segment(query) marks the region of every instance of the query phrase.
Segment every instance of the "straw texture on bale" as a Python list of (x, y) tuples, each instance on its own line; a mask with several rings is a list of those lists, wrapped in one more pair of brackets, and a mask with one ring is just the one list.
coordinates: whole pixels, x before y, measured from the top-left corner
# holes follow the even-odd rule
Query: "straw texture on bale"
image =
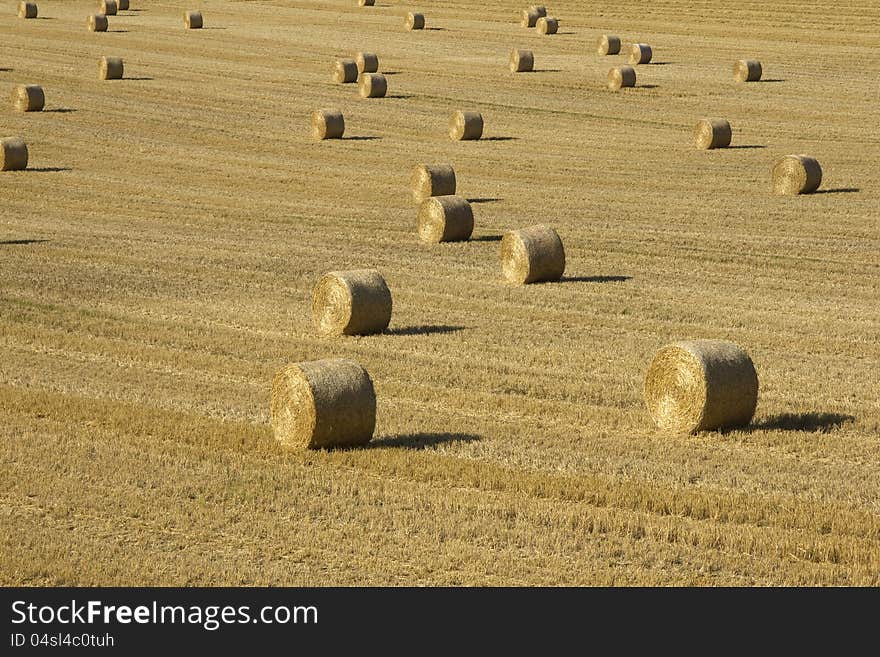
[(708, 149), (725, 148), (730, 145), (732, 138), (732, 130), (729, 122), (724, 119), (712, 119), (706, 118), (699, 121), (694, 128), (693, 135), (695, 144), (698, 149)]
[(41, 111), (45, 105), (45, 95), (41, 86), (35, 85), (20, 85), (15, 87), (12, 93), (12, 102), (13, 108), (17, 111), (22, 112)]
[(635, 43), (637, 44), (632, 44), (630, 51), (629, 62), (632, 65), (645, 64), (650, 62), (653, 55), (651, 45)]
[(510, 70), (513, 72), (528, 72), (533, 71), (534, 65), (534, 59), (533, 52), (529, 50), (519, 49), (513, 49), (510, 54), (509, 63)]
[(358, 5), (362, 7), (369, 6), (374, 6), (375, 4), (375, 0), (358, 0)]
[(312, 315), (315, 328), (318, 333), (325, 336), (356, 335), (364, 335), (380, 333), (386, 329), (390, 321), (392, 312), (392, 300), (391, 293), (383, 277), (377, 270), (366, 269), (348, 271), (332, 272), (325, 274), (314, 288), (312, 300)]
[(524, 284), (547, 281), (558, 281), (565, 271), (565, 254), (562, 242), (555, 230), (547, 226), (539, 225), (509, 232), (504, 235), (501, 244), (501, 261), (503, 276), (510, 282), (516, 284)]
[(479, 140), (482, 135), (484, 125), (482, 116), (479, 112), (471, 111), (462, 111), (458, 110), (453, 113), (449, 122), (449, 134), (451, 139), (456, 140)]
[(634, 68), (630, 66), (625, 65), (616, 67), (609, 70), (607, 77), (607, 83), (609, 88), (613, 90), (618, 90), (624, 87), (634, 87), (636, 83), (636, 72)]
[(379, 68), (379, 63), (378, 56), (373, 53), (359, 52), (356, 57), (356, 63), (359, 74), (378, 72)]
[(105, 14), (93, 14), (88, 17), (87, 23), (89, 31), (98, 32), (106, 32), (108, 28), (108, 20)]
[(277, 372), (272, 382), (271, 413), (274, 436), (282, 445), (303, 449), (315, 449), (363, 445), (369, 442), (375, 429), (376, 413), (376, 400), (373, 384), (366, 370), (356, 362), (345, 359), (329, 359), (288, 365)]
[(185, 27), (188, 29), (199, 29), (203, 28), (203, 17), (200, 11), (186, 11), (184, 17)]
[(456, 195), (456, 176), (452, 165), (432, 165), (424, 164), (415, 166), (411, 176), (411, 187), (414, 201), (420, 205), (427, 197)]
[(23, 170), (27, 168), (28, 160), (28, 149), (23, 139), (16, 137), (11, 137), (0, 140), (0, 170), (4, 171), (15, 170)]
[(545, 17), (538, 18), (536, 25), (536, 29), (540, 34), (551, 35), (557, 33), (559, 25), (557, 18)]
[(358, 77), (358, 66), (356, 60), (349, 58), (344, 58), (336, 61), (333, 70), (333, 80), (338, 83), (352, 83), (357, 81)]
[(118, 10), (123, 11), (129, 10), (130, 6), (129, 0), (117, 0), (117, 4)]
[(384, 75), (377, 73), (365, 73), (360, 77), (359, 88), (360, 95), (365, 98), (380, 98), (385, 96), (387, 92), (387, 81)]
[(116, 0), (102, 0), (100, 6), (100, 13), (108, 16), (112, 15), (116, 15), (118, 10), (118, 5)]
[(754, 415), (758, 396), (758, 378), (753, 364), (747, 353), (736, 344), (718, 340), (680, 341), (664, 347), (656, 353), (647, 371), (644, 390), (645, 401), (650, 414), (660, 429), (676, 433), (688, 433), (747, 425)]
[(760, 61), (756, 60), (737, 60), (733, 66), (734, 79), (739, 82), (745, 82), (760, 81), (762, 74), (762, 65)]
[(124, 63), (122, 58), (118, 57), (107, 57), (105, 56), (101, 58), (100, 67), (100, 79), (106, 80), (117, 79), (122, 79), (124, 74)]
[(464, 197), (453, 195), (429, 197), (422, 202), (418, 215), (418, 233), (421, 240), (427, 243), (436, 243), (468, 240), (473, 232), (474, 220), (472, 209), (470, 204)]
[(312, 111), (311, 120), (312, 131), (314, 138), (319, 140), (330, 139), (341, 139), (344, 133), (345, 127), (344, 117), (341, 111), (324, 109)]
[(409, 30), (420, 30), (425, 28), (425, 19), (424, 15), (420, 13), (411, 12), (407, 14), (405, 21), (405, 27)]
[(526, 9), (522, 11), (522, 15), (521, 26), (524, 27), (531, 28), (536, 26), (537, 22), (542, 16), (538, 12), (533, 9)]
[(38, 14), (38, 8), (35, 2), (19, 2), (17, 14), (19, 18), (30, 19), (36, 18)]
[(610, 55), (614, 55), (620, 53), (621, 41), (619, 37), (610, 35), (603, 35), (598, 40), (597, 49), (598, 54), (603, 56)]
[(823, 174), (820, 164), (815, 158), (805, 155), (788, 155), (777, 161), (772, 170), (773, 189), (776, 195), (791, 195), (808, 194), (816, 191), (821, 184)]

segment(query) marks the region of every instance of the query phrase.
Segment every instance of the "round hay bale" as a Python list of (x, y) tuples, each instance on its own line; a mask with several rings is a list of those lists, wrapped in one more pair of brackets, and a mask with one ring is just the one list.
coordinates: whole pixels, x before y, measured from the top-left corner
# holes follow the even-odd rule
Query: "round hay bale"
[(405, 26), (407, 30), (421, 30), (425, 28), (426, 21), (424, 15), (420, 13), (410, 12), (405, 18)]
[(27, 168), (29, 154), (27, 146), (23, 139), (19, 137), (11, 137), (0, 140), (0, 170), (4, 171), (15, 170), (23, 170)]
[(101, 58), (99, 76), (101, 80), (122, 79), (124, 74), (124, 63), (122, 58), (118, 57), (109, 57), (105, 56)]
[(38, 10), (37, 3), (21, 1), (18, 6), (17, 14), (19, 18), (28, 19), (32, 19), (37, 18)]
[(118, 6), (116, 0), (102, 0), (100, 6), (100, 13), (108, 16), (112, 15), (116, 15), (118, 11)]
[(14, 88), (12, 94), (12, 103), (14, 110), (21, 112), (41, 111), (45, 105), (45, 96), (42, 87), (37, 85), (19, 85)]
[(597, 53), (602, 56), (611, 55), (615, 55), (619, 53), (621, 48), (621, 41), (619, 37), (610, 35), (603, 35), (598, 39), (597, 46)]
[(760, 81), (762, 74), (762, 65), (760, 61), (751, 59), (749, 60), (739, 60), (734, 63), (733, 71), (734, 79), (738, 82), (747, 82)]
[(645, 64), (650, 62), (653, 55), (651, 45), (637, 43), (631, 45), (629, 59), (629, 63), (632, 65)]
[(430, 196), (422, 202), (418, 214), (418, 231), (419, 237), (423, 242), (432, 243), (459, 241), (467, 241), (473, 232), (474, 220), (471, 204), (463, 197), (454, 195)]
[(539, 17), (547, 17), (547, 10), (545, 6), (541, 5), (533, 5), (528, 8), (529, 11), (533, 11), (538, 14)]
[(341, 139), (344, 133), (345, 127), (344, 117), (341, 111), (324, 109), (313, 111), (311, 115), (311, 123), (313, 135), (317, 140), (332, 139)]
[(426, 198), (437, 196), (445, 196), (456, 195), (456, 176), (452, 165), (432, 165), (424, 164), (415, 166), (411, 176), (411, 187), (414, 201), (420, 205)]
[(609, 88), (616, 91), (624, 87), (634, 87), (636, 83), (636, 72), (634, 68), (623, 64), (622, 66), (614, 67), (609, 70), (607, 77), (607, 84)]
[(549, 35), (556, 34), (558, 30), (559, 24), (557, 18), (541, 17), (536, 21), (536, 29), (540, 34)]
[(804, 155), (788, 155), (777, 161), (773, 167), (772, 172), (773, 187), (775, 195), (783, 195), (790, 196), (815, 192), (821, 184), (823, 174), (820, 164), (815, 158)]
[(531, 28), (536, 26), (537, 22), (542, 16), (538, 12), (533, 9), (526, 9), (522, 11), (521, 27)]
[(375, 0), (358, 0), (358, 6), (363, 7), (370, 6), (374, 6), (375, 4)]
[(732, 137), (732, 132), (730, 124), (726, 119), (710, 119), (706, 118), (699, 121), (694, 128), (693, 135), (695, 144), (698, 149), (708, 149), (725, 148), (730, 145)]
[(529, 72), (533, 71), (534, 63), (534, 59), (533, 52), (529, 50), (517, 49), (513, 49), (510, 54), (509, 62), (510, 70), (513, 72)]
[(360, 77), (359, 90), (361, 97), (366, 98), (380, 98), (385, 96), (387, 92), (387, 82), (384, 75), (377, 73), (365, 73)]
[(303, 449), (315, 449), (363, 445), (369, 442), (375, 429), (376, 411), (376, 399), (373, 384), (367, 371), (356, 362), (345, 359), (329, 359), (288, 365), (276, 373), (272, 384), (271, 413), (274, 436), (282, 445)]
[(367, 269), (326, 273), (314, 288), (312, 300), (312, 312), (313, 322), (317, 332), (323, 336), (364, 335), (380, 333), (386, 329), (390, 321), (392, 312), (392, 299), (390, 291), (383, 277), (377, 270)]
[(353, 83), (357, 81), (358, 77), (358, 66), (356, 60), (349, 58), (344, 58), (336, 61), (334, 65), (332, 77), (335, 82), (340, 83)]
[(375, 53), (358, 52), (356, 58), (356, 62), (358, 74), (378, 72), (379, 68), (379, 62), (378, 57)]
[(645, 378), (644, 395), (647, 408), (654, 421), (660, 429), (677, 433), (688, 433), (747, 425), (754, 415), (758, 394), (758, 378), (752, 361), (744, 350), (731, 342), (716, 340), (680, 341), (664, 347), (657, 352), (650, 365)]
[(184, 16), (185, 28), (188, 29), (199, 29), (203, 28), (203, 17), (201, 11), (187, 11)]
[(108, 20), (105, 14), (93, 14), (88, 17), (87, 24), (89, 30), (95, 32), (106, 32), (108, 28)]
[(125, 11), (129, 10), (130, 6), (129, 0), (117, 0), (117, 6), (119, 11)]
[(510, 283), (519, 284), (547, 281), (558, 281), (563, 275), (565, 268), (565, 254), (562, 242), (555, 230), (545, 225), (539, 225), (505, 233), (501, 243), (501, 262), (503, 275)]
[(481, 113), (473, 111), (463, 111), (457, 110), (451, 115), (449, 123), (449, 135), (452, 140), (479, 140), (482, 135), (484, 125)]

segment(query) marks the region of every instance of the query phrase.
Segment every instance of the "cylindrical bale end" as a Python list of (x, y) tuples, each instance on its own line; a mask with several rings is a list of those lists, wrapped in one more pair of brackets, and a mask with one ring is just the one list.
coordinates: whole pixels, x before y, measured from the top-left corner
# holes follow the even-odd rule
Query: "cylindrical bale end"
[(338, 83), (353, 83), (357, 81), (358, 77), (358, 66), (356, 60), (349, 58), (344, 58), (336, 61), (334, 64), (332, 76), (334, 81)]
[(275, 437), (282, 445), (302, 449), (316, 449), (364, 445), (369, 442), (375, 429), (376, 401), (373, 384), (366, 370), (356, 362), (345, 359), (332, 359), (291, 364), (280, 370), (273, 378), (271, 400), (271, 418)]
[(369, 269), (326, 273), (314, 288), (312, 300), (312, 315), (315, 328), (318, 333), (325, 336), (356, 335), (366, 335), (380, 333), (386, 329), (390, 321), (392, 312), (392, 298), (391, 293), (382, 275), (376, 270)]
[(634, 68), (630, 66), (624, 65), (623, 66), (615, 67), (609, 70), (607, 77), (607, 83), (609, 88), (615, 91), (625, 87), (634, 87), (636, 83), (636, 72)]
[(653, 53), (650, 45), (637, 43), (631, 45), (629, 60), (630, 65), (646, 64), (652, 60)]
[(361, 97), (366, 98), (380, 98), (385, 96), (387, 92), (387, 81), (384, 75), (377, 73), (365, 73), (360, 77), (359, 90)]
[(37, 18), (38, 10), (36, 3), (30, 2), (19, 2), (17, 14), (19, 18), (28, 19), (32, 19)]
[(438, 196), (450, 196), (456, 194), (456, 176), (452, 165), (432, 165), (424, 164), (415, 166), (411, 176), (411, 187), (414, 201), (420, 205), (427, 197)]
[(119, 11), (125, 11), (129, 10), (130, 6), (129, 0), (117, 0), (117, 6)]
[(122, 79), (124, 74), (124, 63), (122, 58), (118, 57), (109, 57), (105, 56), (101, 58), (99, 74), (101, 80), (109, 80)]
[(4, 171), (19, 170), (23, 170), (27, 168), (28, 160), (28, 149), (24, 140), (18, 137), (11, 137), (9, 138), (0, 139), (0, 170)]
[(373, 6), (375, 5), (375, 0), (358, 0), (358, 6), (362, 7)]
[(405, 26), (407, 30), (420, 30), (424, 29), (426, 23), (424, 14), (413, 12), (409, 12), (405, 18)]
[(535, 27), (538, 32), (545, 35), (551, 35), (557, 33), (559, 25), (558, 19), (544, 16), (538, 19)]
[(118, 8), (117, 0), (102, 0), (100, 6), (100, 13), (108, 16), (117, 14)]
[(542, 16), (538, 12), (533, 9), (526, 9), (522, 10), (521, 27), (532, 28), (536, 26), (537, 22)]
[(699, 149), (709, 149), (726, 148), (730, 145), (732, 137), (732, 130), (729, 122), (724, 119), (712, 119), (706, 118), (699, 121), (694, 128), (693, 135), (695, 146)]
[(533, 71), (534, 65), (534, 56), (532, 51), (521, 49), (513, 49), (510, 54), (509, 62), (510, 70), (513, 72), (529, 72)]
[(318, 140), (331, 139), (341, 139), (344, 133), (345, 127), (344, 117), (341, 111), (324, 109), (313, 111), (311, 115), (311, 125), (314, 138)]
[(762, 74), (762, 65), (760, 61), (751, 59), (749, 60), (739, 60), (735, 62), (733, 67), (734, 79), (738, 82), (747, 82), (760, 81)]
[(554, 229), (544, 225), (539, 225), (509, 232), (504, 235), (501, 244), (501, 262), (503, 275), (508, 282), (519, 285), (537, 282), (557, 281), (561, 279), (565, 269), (565, 253), (561, 239)]
[(378, 72), (379, 68), (379, 62), (378, 57), (375, 53), (359, 52), (355, 58), (357, 69), (359, 74), (366, 73), (371, 73)]
[(482, 116), (479, 112), (471, 111), (461, 111), (459, 110), (454, 112), (450, 118), (449, 125), (449, 135), (452, 140), (479, 140), (482, 135), (484, 124)]
[(185, 29), (199, 29), (203, 28), (203, 17), (201, 11), (186, 11), (184, 17)]
[(474, 224), (474, 217), (470, 203), (463, 197), (451, 195), (429, 197), (422, 202), (418, 215), (418, 231), (419, 237), (423, 242), (430, 243), (461, 241), (467, 241), (473, 232)]
[(97, 32), (106, 32), (109, 24), (106, 15), (102, 14), (93, 14), (88, 17), (87, 22), (87, 26), (90, 31)]
[(617, 55), (620, 51), (621, 45), (621, 41), (619, 37), (611, 35), (603, 35), (598, 39), (597, 46), (597, 53), (602, 56), (611, 55)]
[(45, 105), (45, 95), (41, 86), (35, 85), (19, 85), (13, 89), (12, 96), (12, 103), (13, 107), (16, 111), (23, 112), (42, 111)]
[(756, 409), (758, 394), (758, 380), (756, 371), (748, 354), (736, 344), (718, 340), (681, 341), (665, 346), (656, 353), (646, 373), (644, 392), (646, 406), (656, 425), (663, 430), (676, 433), (689, 433), (748, 425)]
[(788, 155), (777, 161), (772, 170), (773, 191), (777, 195), (791, 196), (815, 192), (819, 187), (822, 181), (822, 170), (820, 164), (815, 158), (805, 155)]

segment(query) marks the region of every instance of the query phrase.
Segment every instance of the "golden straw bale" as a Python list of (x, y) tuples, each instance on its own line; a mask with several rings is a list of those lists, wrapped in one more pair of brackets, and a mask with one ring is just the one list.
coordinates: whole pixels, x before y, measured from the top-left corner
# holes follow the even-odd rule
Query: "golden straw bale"
[(547, 17), (547, 11), (546, 6), (540, 5), (533, 5), (528, 8), (529, 11), (533, 11), (537, 13), (539, 17)]
[(35, 85), (19, 85), (14, 88), (12, 94), (12, 103), (13, 107), (16, 111), (23, 112), (42, 111), (45, 105), (45, 95), (41, 86)]
[(603, 56), (610, 55), (617, 55), (620, 51), (621, 45), (621, 41), (619, 37), (610, 35), (603, 35), (598, 39), (597, 46), (597, 50), (598, 54)]
[(377, 73), (365, 73), (360, 77), (359, 88), (360, 95), (364, 98), (380, 98), (385, 96), (387, 92), (387, 81), (384, 75)]
[(124, 11), (129, 10), (130, 6), (129, 0), (117, 0), (117, 7), (119, 11)]
[(4, 171), (17, 170), (23, 170), (27, 168), (29, 154), (27, 146), (23, 139), (16, 137), (10, 137), (8, 138), (0, 139), (0, 170)]
[(105, 56), (101, 58), (99, 74), (100, 79), (106, 80), (117, 79), (122, 79), (124, 72), (124, 63), (122, 58), (118, 57), (109, 57)]
[(359, 74), (366, 73), (378, 72), (379, 68), (379, 62), (378, 57), (375, 53), (359, 52), (355, 58), (358, 72)]
[(382, 275), (377, 270), (366, 269), (360, 270), (329, 272), (322, 277), (314, 289), (312, 300), (312, 312), (313, 322), (317, 332), (323, 336), (364, 335), (380, 333), (386, 329), (390, 321), (392, 312), (392, 299), (390, 291)]
[(649, 63), (652, 59), (653, 53), (650, 45), (637, 43), (631, 45), (629, 59), (629, 63), (632, 65), (644, 64)]
[(482, 116), (479, 112), (471, 111), (462, 111), (458, 110), (453, 113), (449, 122), (449, 135), (452, 140), (479, 140), (482, 135), (484, 125)]
[(696, 125), (693, 132), (693, 136), (695, 144), (698, 149), (708, 149), (725, 148), (730, 145), (732, 137), (732, 130), (729, 122), (724, 119), (712, 119), (706, 118), (700, 120)]
[(636, 83), (636, 72), (634, 67), (623, 65), (618, 67), (614, 67), (609, 70), (607, 77), (607, 84), (609, 88), (616, 91), (624, 87), (634, 87)]
[(302, 449), (315, 449), (364, 445), (369, 442), (375, 429), (376, 413), (376, 399), (373, 384), (367, 371), (356, 362), (345, 359), (329, 359), (291, 364), (276, 373), (272, 384), (271, 413), (274, 436), (282, 445)]
[(201, 11), (187, 11), (184, 16), (185, 28), (188, 29), (199, 29), (203, 28), (203, 17)]
[(88, 17), (87, 24), (89, 30), (95, 32), (106, 32), (108, 28), (108, 20), (105, 14), (93, 14)]
[(338, 59), (334, 64), (333, 73), (333, 80), (338, 83), (353, 83), (357, 81), (358, 77), (358, 66), (356, 60), (349, 58)]
[(536, 23), (536, 29), (540, 34), (548, 35), (557, 34), (559, 23), (557, 18), (545, 17), (540, 17)]
[(18, 6), (17, 14), (19, 18), (28, 19), (32, 19), (37, 18), (38, 10), (37, 3), (21, 1)]
[(375, 4), (375, 0), (358, 0), (358, 5), (362, 7), (369, 6), (374, 6)]
[(411, 176), (411, 187), (414, 201), (419, 205), (427, 198), (434, 196), (443, 196), (456, 195), (456, 176), (452, 165), (432, 165), (424, 164), (415, 166)]
[(116, 15), (118, 10), (118, 6), (116, 0), (101, 0), (100, 7), (100, 13), (108, 16), (112, 15)]
[(324, 109), (313, 111), (311, 115), (311, 123), (313, 136), (318, 140), (331, 139), (341, 139), (344, 133), (345, 127), (344, 117), (341, 111)]
[(505, 233), (501, 243), (501, 260), (503, 276), (510, 282), (516, 284), (525, 284), (546, 281), (556, 281), (562, 278), (565, 268), (565, 253), (561, 239), (554, 229), (544, 225), (539, 225)]
[(474, 225), (474, 217), (470, 203), (465, 198), (455, 195), (445, 195), (426, 198), (421, 204), (418, 214), (418, 233), (421, 240), (427, 243), (433, 243), (459, 241), (465, 241), (469, 239), (473, 231)]
[(405, 27), (409, 30), (421, 30), (425, 28), (426, 23), (424, 15), (420, 13), (410, 12), (405, 18)]
[(772, 170), (772, 178), (775, 195), (792, 195), (807, 194), (817, 191), (822, 181), (823, 172), (819, 163), (815, 158), (805, 155), (788, 155), (777, 161)]
[(742, 348), (730, 342), (715, 340), (695, 340), (678, 342), (664, 347), (657, 352), (650, 365), (645, 378), (644, 395), (647, 408), (654, 421), (661, 430), (677, 433), (689, 433), (748, 425), (754, 414), (758, 396), (758, 379), (752, 360)]
[(749, 60), (739, 60), (734, 63), (733, 72), (735, 80), (739, 82), (745, 82), (760, 81), (762, 74), (762, 65), (760, 61), (751, 59)]
[(531, 28), (536, 26), (537, 22), (542, 16), (536, 11), (532, 9), (526, 9), (522, 11), (521, 27)]
[(510, 54), (509, 63), (510, 70), (513, 72), (529, 72), (533, 71), (534, 63), (534, 59), (533, 52), (529, 50), (519, 49), (513, 49)]

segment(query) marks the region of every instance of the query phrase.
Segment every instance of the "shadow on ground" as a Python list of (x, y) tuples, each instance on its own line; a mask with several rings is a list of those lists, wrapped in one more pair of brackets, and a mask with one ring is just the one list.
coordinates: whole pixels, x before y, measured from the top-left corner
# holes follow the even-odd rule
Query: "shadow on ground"
[(444, 444), (462, 442), (473, 442), (481, 439), (479, 435), (464, 433), (419, 433), (415, 434), (405, 434), (390, 436), (373, 440), (366, 446), (370, 448), (399, 448), (421, 450)]
[(384, 331), (384, 335), (397, 335), (401, 336), (422, 335), (439, 334), (452, 333), (464, 330), (464, 326), (444, 325), (423, 325), (421, 326), (401, 327), (391, 328)]
[(776, 430), (810, 432), (828, 432), (839, 429), (845, 424), (854, 422), (856, 417), (845, 414), (821, 412), (811, 412), (809, 413), (786, 413), (774, 415), (763, 419), (751, 425), (751, 430)]

